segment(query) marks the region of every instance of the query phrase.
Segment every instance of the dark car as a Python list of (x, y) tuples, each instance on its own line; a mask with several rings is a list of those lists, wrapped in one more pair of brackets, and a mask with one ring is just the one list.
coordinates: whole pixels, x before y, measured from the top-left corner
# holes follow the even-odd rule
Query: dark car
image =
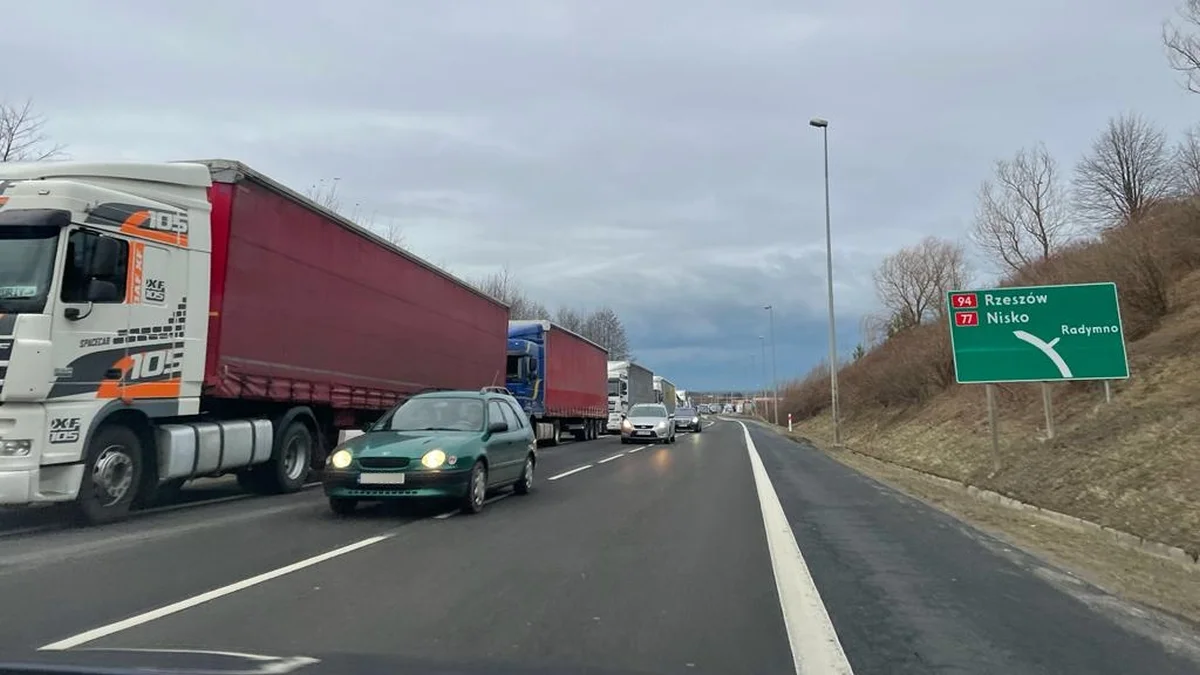
[(328, 457), (322, 481), (332, 511), (344, 515), (353, 512), (360, 501), (433, 498), (447, 498), (457, 500), (465, 513), (479, 513), (490, 490), (512, 486), (517, 494), (526, 494), (532, 489), (534, 468), (537, 460), (535, 438), (530, 425), (513, 396), (489, 390), (477, 391), (446, 391), (416, 395), (387, 413), (366, 432), (339, 445)]
[(675, 429), (689, 430), (697, 432), (702, 432), (703, 421), (699, 410), (691, 407), (678, 407), (675, 412)]

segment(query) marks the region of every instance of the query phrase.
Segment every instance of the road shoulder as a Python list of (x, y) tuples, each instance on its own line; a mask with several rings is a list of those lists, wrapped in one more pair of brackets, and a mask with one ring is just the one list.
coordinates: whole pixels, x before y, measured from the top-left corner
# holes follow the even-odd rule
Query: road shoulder
[(1179, 629), (1200, 632), (1200, 573), (1175, 561), (1121, 546), (1099, 532), (1083, 531), (1028, 513), (980, 500), (916, 472), (855, 452), (829, 449), (813, 444), (824, 453), (847, 466), (937, 508), (970, 526), (985, 532), (1116, 597), (1166, 613), (1164, 621), (1179, 620)]

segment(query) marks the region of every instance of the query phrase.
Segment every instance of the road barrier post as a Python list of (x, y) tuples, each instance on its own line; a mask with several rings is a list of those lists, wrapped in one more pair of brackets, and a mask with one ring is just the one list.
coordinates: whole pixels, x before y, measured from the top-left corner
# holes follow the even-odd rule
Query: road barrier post
[(788, 425), (788, 431), (791, 432), (793, 431), (793, 423), (792, 414), (788, 413), (787, 417)]

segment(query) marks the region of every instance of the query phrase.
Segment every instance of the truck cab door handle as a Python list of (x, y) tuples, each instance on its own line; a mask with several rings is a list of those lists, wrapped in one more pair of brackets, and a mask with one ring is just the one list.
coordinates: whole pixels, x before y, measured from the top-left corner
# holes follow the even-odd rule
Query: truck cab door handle
[(120, 369), (112, 368), (105, 371), (103, 378), (107, 380), (121, 379), (123, 373)]

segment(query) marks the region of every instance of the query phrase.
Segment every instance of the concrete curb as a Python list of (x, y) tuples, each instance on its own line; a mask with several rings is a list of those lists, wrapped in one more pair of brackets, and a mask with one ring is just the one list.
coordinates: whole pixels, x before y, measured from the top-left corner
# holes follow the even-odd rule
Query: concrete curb
[(1045, 520), (1069, 527), (1078, 531), (1096, 531), (1101, 532), (1121, 547), (1146, 553), (1178, 563), (1192, 571), (1200, 571), (1200, 559), (1181, 548), (1148, 539), (1090, 521), (1018, 500), (997, 492), (919, 470), (846, 447), (839, 450), (829, 450), (807, 438), (779, 429), (780, 434), (796, 442), (802, 441), (831, 456), (845, 452), (895, 468), (968, 495), (979, 501), (996, 504), (1014, 510), (1030, 513)]

